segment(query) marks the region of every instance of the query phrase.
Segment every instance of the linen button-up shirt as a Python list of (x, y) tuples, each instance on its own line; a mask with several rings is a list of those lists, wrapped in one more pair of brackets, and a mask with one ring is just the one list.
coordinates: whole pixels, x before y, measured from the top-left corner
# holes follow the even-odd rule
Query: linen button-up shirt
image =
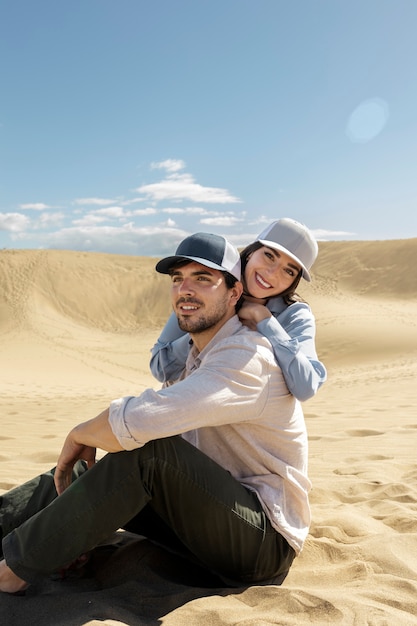
[(311, 485), (307, 473), (308, 446), (306, 429), (301, 404), (289, 392), (280, 369), (276, 362), (270, 342), (262, 334), (248, 330), (235, 315), (217, 333), (200, 353), (192, 345), (181, 379), (159, 390), (147, 389), (140, 396), (120, 398), (111, 403), (109, 420), (113, 432), (122, 446), (127, 450), (138, 448), (155, 439), (180, 435), (227, 470), (241, 483), (256, 493), (274, 528), (284, 536), (297, 553), (301, 550), (309, 529), (310, 515), (308, 496)]

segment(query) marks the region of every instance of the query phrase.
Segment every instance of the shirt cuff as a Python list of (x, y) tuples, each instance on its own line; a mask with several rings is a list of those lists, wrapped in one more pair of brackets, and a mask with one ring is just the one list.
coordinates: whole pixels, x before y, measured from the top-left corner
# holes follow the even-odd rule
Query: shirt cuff
[(144, 444), (137, 441), (132, 435), (125, 421), (125, 412), (127, 405), (133, 396), (116, 399), (117, 400), (111, 401), (109, 409), (109, 423), (113, 433), (122, 447), (126, 450), (131, 450), (139, 448)]

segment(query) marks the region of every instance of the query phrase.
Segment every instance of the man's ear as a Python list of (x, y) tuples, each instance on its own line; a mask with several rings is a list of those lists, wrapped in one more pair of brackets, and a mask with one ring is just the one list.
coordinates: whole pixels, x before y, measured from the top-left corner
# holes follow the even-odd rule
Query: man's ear
[(230, 291), (232, 300), (231, 301), (234, 307), (237, 303), (241, 297), (243, 293), (243, 286), (242, 282), (238, 281), (237, 281), (231, 289)]

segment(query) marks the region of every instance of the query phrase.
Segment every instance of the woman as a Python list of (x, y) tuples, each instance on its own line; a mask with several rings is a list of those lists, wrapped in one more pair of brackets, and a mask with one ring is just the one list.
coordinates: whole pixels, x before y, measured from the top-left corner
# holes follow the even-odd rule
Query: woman
[[(327, 376), (325, 367), (318, 359), (315, 344), (315, 320), (309, 305), (300, 298), (295, 291), (301, 279), (311, 280), (309, 271), (317, 257), (318, 245), (313, 235), (306, 226), (290, 218), (281, 218), (268, 226), (253, 243), (249, 245), (241, 252), (242, 268), (242, 280), (245, 292), (243, 304), (239, 311), (239, 316), (243, 324), (267, 337), (272, 345), (276, 359), (281, 368), (289, 391), (301, 402), (313, 397)], [(173, 313), (168, 320), (157, 342), (153, 348), (150, 366), (153, 375), (161, 382), (177, 379), (183, 369), (189, 350), (189, 336), (179, 329), (176, 317)]]

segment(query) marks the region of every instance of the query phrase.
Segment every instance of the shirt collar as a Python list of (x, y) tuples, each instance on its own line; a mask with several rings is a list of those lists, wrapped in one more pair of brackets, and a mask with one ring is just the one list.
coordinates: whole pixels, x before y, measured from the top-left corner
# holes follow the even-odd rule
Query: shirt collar
[(221, 327), (210, 341), (200, 353), (198, 351), (194, 343), (192, 345), (187, 359), (186, 366), (187, 374), (199, 367), (201, 361), (204, 357), (214, 346), (225, 338), (234, 334), (242, 328), (242, 324), (237, 315), (237, 314), (231, 318)]

